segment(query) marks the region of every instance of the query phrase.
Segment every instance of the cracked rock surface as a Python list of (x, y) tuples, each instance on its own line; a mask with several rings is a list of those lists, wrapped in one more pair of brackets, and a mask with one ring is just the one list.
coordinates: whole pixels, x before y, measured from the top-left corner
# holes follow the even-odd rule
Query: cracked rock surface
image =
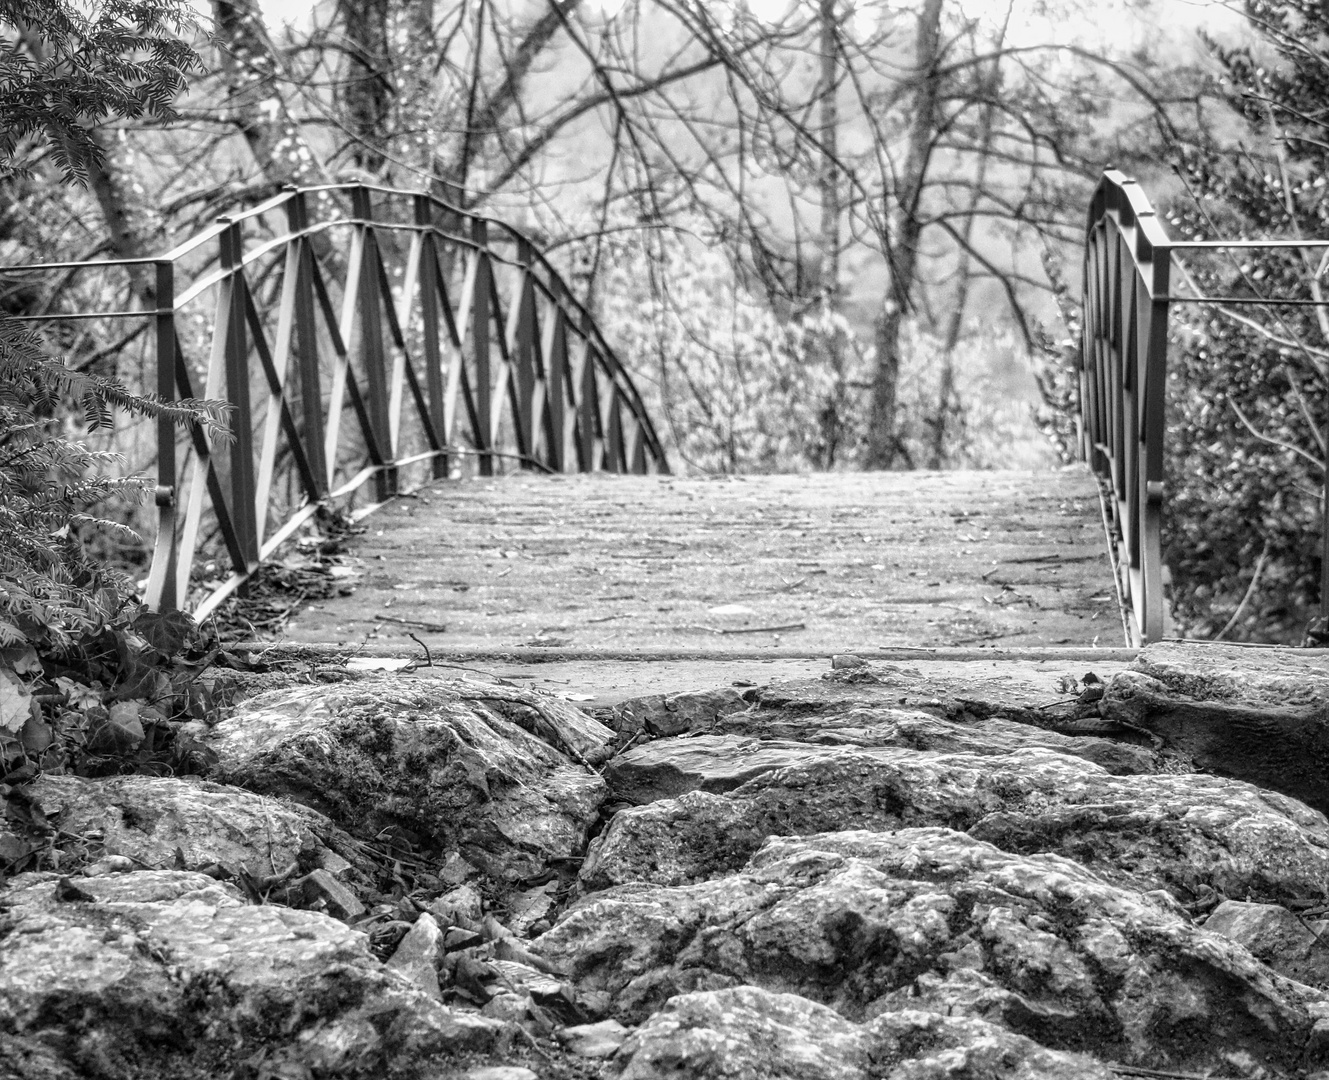
[(325, 863), (329, 851), (352, 862), (359, 861), (353, 840), (318, 811), (235, 787), (193, 778), (132, 775), (91, 779), (74, 776), (42, 776), (31, 789), (47, 814), (59, 815), (61, 829), (96, 846), (99, 855), (128, 857), (142, 869), (192, 869), (213, 865), (245, 870), (255, 876), (274, 874), (301, 861), (311, 868)]
[(456, 852), (496, 878), (513, 883), (546, 872), (551, 860), (578, 856), (605, 795), (605, 782), (588, 762), (605, 759), (612, 732), (565, 703), (515, 689), (378, 679), (344, 684), (277, 691), (246, 701), (214, 730), (209, 745), (220, 755), (215, 778), (255, 791), (283, 796), (322, 812), (353, 831), (396, 825), (405, 827), (438, 852)]
[(1291, 798), (1236, 781), (1199, 774), (1114, 776), (1086, 761), (1037, 748), (1001, 755), (947, 754), (891, 748), (830, 750), (815, 746), (800, 763), (767, 770), (721, 796), (701, 790), (621, 811), (592, 845), (582, 871), (583, 884), (592, 889), (634, 881), (676, 885), (739, 869), (767, 837), (852, 828), (887, 830), (928, 824), (955, 828), (1019, 853), (1054, 852), (1076, 859), (1108, 879), (1143, 889), (1168, 888), (1188, 902), (1205, 890), (1278, 900), (1329, 899), (1329, 820)]
[(504, 1025), (484, 1017), (446, 1009), (372, 957), (366, 936), (325, 915), (275, 906), (245, 904), (238, 891), (199, 873), (173, 871), (141, 871), (77, 879), (79, 897), (70, 897), (55, 873), (21, 874), (0, 897), (0, 1075), (42, 1077), (221, 1076), (255, 1058), (278, 1076), (286, 1065), (324, 1075), (363, 1074), (392, 1067), (406, 1076), (420, 1076), (434, 1054), (491, 1049), (502, 1037)]
[[(1149, 649), (1126, 671), (972, 665), (841, 663), (822, 680), (655, 696), (617, 705), (598, 720), (555, 698), (513, 686), (396, 675), (268, 692), (244, 702), (206, 740), (220, 758), (213, 779), (40, 777), (25, 796), (49, 818), (45, 872), (21, 874), (0, 888), (0, 1075), (30, 1080), (276, 1080), (656, 1080), (1101, 1080), (1129, 1074), (1256, 1080), (1329, 1080), (1329, 819), (1305, 801), (1328, 696), (1313, 659), (1276, 657), (1258, 678), (1217, 652)], [(1247, 759), (1235, 754), (1252, 731), (1262, 740)]]
[(1279, 977), (1234, 942), (1198, 928), (1168, 894), (1119, 888), (1077, 863), (1054, 855), (1015, 855), (954, 830), (933, 828), (830, 833), (768, 840), (741, 872), (688, 886), (665, 888), (626, 884), (582, 901), (535, 945), (585, 985), (611, 993), (621, 1020), (641, 1022), (676, 994), (750, 984), (823, 1003), (857, 1023), (905, 1007), (990, 1020), (1053, 1049), (1092, 1053), (1131, 1064), (1154, 1062), (1193, 1072), (1220, 1065), (1214, 1040), (1199, 1033), (1222, 1028), (1224, 1051), (1241, 1051), (1282, 1068), (1329, 1063), (1329, 1049), (1307, 1051), (1316, 1021), (1329, 1015), (1329, 994)]

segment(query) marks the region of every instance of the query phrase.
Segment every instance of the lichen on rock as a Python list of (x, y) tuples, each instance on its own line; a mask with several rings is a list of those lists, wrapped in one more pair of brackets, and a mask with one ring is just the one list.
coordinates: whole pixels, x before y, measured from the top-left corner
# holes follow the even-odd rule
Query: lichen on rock
[[(276, 691), (246, 701), (214, 730), (209, 744), (220, 755), (215, 778), (256, 791), (284, 796), (323, 812), (351, 831), (373, 832), (389, 824), (402, 824), (420, 837), (432, 852), (458, 851), (499, 881), (514, 882), (541, 874), (553, 859), (577, 856), (606, 792), (605, 783), (593, 769), (569, 757), (553, 743), (565, 745), (586, 761), (598, 726), (586, 716), (572, 726), (565, 703), (548, 707), (542, 721), (519, 724), (504, 712), (534, 709), (535, 694), (512, 696), (505, 687), (494, 708), (469, 686), (372, 678), (331, 688), (323, 686)], [(613, 733), (603, 728), (601, 746), (607, 746)]]
[(0, 897), (0, 1043), (11, 1060), (46, 1060), (71, 1074), (130, 1078), (226, 1075), (256, 1054), (277, 1074), (283, 1060), (318, 1075), (379, 1076), (389, 1065), (403, 1077), (432, 1075), (436, 1056), (493, 1048), (504, 1037), (504, 1026), (494, 1020), (446, 1008), (372, 958), (366, 936), (325, 915), (269, 905), (247, 905), (235, 888), (194, 872), (148, 871), (78, 879), (78, 891), (92, 899), (63, 900), (58, 874), (21, 874)]
[(851, 828), (881, 830), (928, 825), (958, 828), (1016, 853), (1054, 852), (1077, 859), (1119, 883), (1145, 889), (1165, 887), (1189, 901), (1201, 887), (1229, 895), (1276, 900), (1322, 898), (1329, 894), (1329, 819), (1290, 798), (1236, 781), (1201, 774), (1114, 776), (1089, 762), (1037, 748), (1006, 755), (943, 754), (891, 748), (819, 750), (800, 763), (766, 771), (721, 796), (698, 792), (621, 811), (593, 843), (581, 874), (586, 890), (635, 880), (677, 885), (740, 868), (764, 837)]
[(355, 842), (318, 811), (240, 788), (192, 778), (127, 775), (91, 779), (69, 775), (44, 775), (29, 790), (48, 816), (58, 821), (64, 840), (83, 844), (83, 856), (123, 855), (144, 869), (195, 869), (215, 864), (233, 874), (243, 868), (256, 877), (279, 874), (294, 865), (319, 866), (328, 850), (355, 864), (361, 862)]
[(818, 1001), (855, 1023), (907, 1008), (984, 1019), (1055, 1050), (1089, 1053), (1100, 1059), (1160, 1064), (1196, 1071), (1220, 1065), (1218, 1049), (1244, 1052), (1276, 1069), (1299, 1067), (1316, 1021), (1329, 1014), (1329, 996), (1279, 977), (1232, 942), (1197, 928), (1171, 897), (1113, 885), (1091, 870), (1057, 855), (1015, 855), (948, 828), (909, 828), (888, 832), (855, 831), (769, 839), (742, 872), (679, 888), (630, 883), (581, 900), (536, 945), (587, 987), (611, 993), (620, 1020), (643, 1021), (672, 995), (749, 984)]

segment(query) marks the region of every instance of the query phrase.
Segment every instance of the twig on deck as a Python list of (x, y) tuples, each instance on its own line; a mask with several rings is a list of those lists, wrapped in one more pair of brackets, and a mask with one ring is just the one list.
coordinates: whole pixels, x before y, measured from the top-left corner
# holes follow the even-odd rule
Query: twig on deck
[(702, 624), (692, 624), (693, 628), (701, 629), (715, 634), (726, 635), (760, 633), (772, 633), (805, 629), (805, 623), (800, 622), (786, 625), (743, 628), (717, 628)]
[(432, 656), (427, 645), (412, 633), (407, 632), (407, 636), (417, 643), (421, 647), (424, 652), (426, 661), (424, 666), (429, 667), (433, 666)]

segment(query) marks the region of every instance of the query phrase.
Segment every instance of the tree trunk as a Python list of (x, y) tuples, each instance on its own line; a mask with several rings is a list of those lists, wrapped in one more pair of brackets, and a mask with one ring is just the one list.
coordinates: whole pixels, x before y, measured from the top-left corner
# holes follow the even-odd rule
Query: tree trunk
[[(968, 213), (963, 223), (957, 270), (958, 284), (945, 335), (936, 414), (933, 427), (930, 468), (942, 468), (945, 454), (945, 443), (955, 392), (954, 352), (960, 337), (972, 279), (970, 250), (977, 212), (984, 190), (989, 167), (994, 125), (995, 103), (1001, 80), (1000, 60), (1013, 5), (1009, 5), (993, 51), (996, 56), (991, 65), (986, 88), (988, 97), (981, 111), (979, 157)], [(957, 402), (954, 408), (958, 416), (960, 406)]]
[(926, 0), (919, 15), (915, 57), (915, 85), (912, 96), (913, 114), (909, 129), (906, 158), (899, 186), (883, 211), (892, 224), (890, 231), (890, 288), (875, 326), (876, 368), (873, 374), (865, 469), (889, 469), (895, 464), (899, 449), (896, 431), (896, 403), (900, 364), (900, 334), (917, 275), (919, 247), (923, 225), (919, 215), (921, 196), (939, 117), (939, 96), (940, 18), (944, 0)]
[(836, 0), (819, 0), (820, 38), (820, 76), (818, 90), (820, 118), (819, 135), (821, 154), (818, 182), (821, 214), (820, 229), (820, 284), (822, 313), (825, 318), (824, 346), (834, 381), (832, 393), (821, 412), (822, 467), (829, 469), (834, 466), (844, 436), (847, 387), (845, 365), (846, 341), (839, 324), (842, 307), (842, 292), (840, 286), (840, 221), (841, 215), (838, 143), (839, 110), (837, 98), (840, 72)]
[[(426, 173), (430, 169), (437, 126), (435, 113), (432, 68), (438, 45), (436, 37), (434, 0), (406, 0), (399, 33), (405, 35), (399, 49), (402, 58), (398, 67), (397, 128), (404, 140), (402, 160)], [(407, 186), (423, 188), (428, 185), (423, 175), (411, 175)]]
[(338, 92), (347, 120), (347, 128), (353, 141), (350, 148), (352, 160), (359, 169), (376, 176), (385, 164), (384, 151), (388, 145), (390, 115), (396, 91), (388, 75), (395, 65), (390, 47), (388, 0), (341, 0), (339, 13), (345, 27), (348, 58), (345, 81)]
[(839, 224), (841, 215), (837, 158), (839, 114), (837, 96), (839, 70), (835, 0), (820, 0), (820, 76), (818, 90), (820, 117), (821, 160), (818, 179), (821, 215), (820, 231), (821, 247), (820, 283), (823, 297), (831, 310), (838, 312), (840, 296), (839, 281)]
[(220, 49), (220, 69), (229, 93), (223, 115), (239, 127), (265, 179), (277, 190), (288, 184), (308, 185), (329, 183), (329, 178), (287, 108), (277, 89), (281, 74), (272, 51), (257, 0), (214, 0), (215, 27)]

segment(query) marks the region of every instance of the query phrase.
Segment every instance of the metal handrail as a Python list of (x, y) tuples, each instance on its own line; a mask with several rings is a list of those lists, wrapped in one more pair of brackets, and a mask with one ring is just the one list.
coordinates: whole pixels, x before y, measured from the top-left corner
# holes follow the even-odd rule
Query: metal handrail
[[(27, 321), (146, 318), (153, 320), (157, 395), (166, 401), (201, 396), (228, 401), (234, 409), (229, 447), (194, 423), (182, 435), (168, 418), (157, 421), (157, 529), (145, 599), (154, 610), (185, 606), (198, 541), (209, 511), (226, 545), (234, 573), (193, 608), (200, 619), (243, 584), (316, 510), (374, 480), (379, 503), (397, 493), (403, 467), (429, 461), (433, 477), (446, 477), (457, 454), (475, 454), (480, 475), (493, 475), (495, 460), (513, 458), (542, 471), (667, 472), (670, 466), (641, 394), (583, 305), (527, 237), (505, 223), (463, 210), (427, 193), (357, 184), (288, 189), (257, 206), (221, 219), (160, 257), (0, 267), (0, 278), (58, 270), (153, 267), (155, 303), (137, 311), (49, 313)], [(203, 392), (196, 394), (178, 323), (186, 305), (215, 290)], [(288, 452), (303, 496), (295, 506), (275, 512), (270, 502), (278, 451)], [(270, 332), (250, 278), (263, 264), (280, 265), (275, 332)], [(312, 240), (336, 229), (350, 230), (350, 243), (338, 259), (319, 260)], [(409, 201), (410, 220), (388, 221), (376, 216), (372, 198)], [(334, 213), (310, 221), (310, 195), (340, 194)], [(409, 238), (409, 251), (394, 263), (383, 239), (400, 233)], [(445, 265), (462, 269), (457, 302)], [(500, 295), (498, 266), (513, 279), (507, 296)], [(341, 420), (348, 405), (356, 417), (352, 435)], [(205, 252), (215, 256), (212, 266), (190, 268)], [(284, 211), (285, 223), (273, 230), (271, 216)], [(330, 287), (341, 284), (339, 311)], [(360, 464), (341, 460), (349, 450)]]
[[(1106, 170), (1090, 202), (1084, 251), (1079, 392), (1082, 450), (1103, 485), (1112, 553), (1132, 645), (1144, 644), (1165, 637), (1168, 627), (1161, 542), (1164, 482), (1165, 396), (1170, 308), (1173, 304), (1319, 306), (1322, 302), (1283, 298), (1180, 295), (1171, 294), (1172, 263), (1178, 252), (1233, 249), (1325, 248), (1329, 239), (1172, 240), (1137, 182), (1116, 170)], [(1321, 615), (1329, 615), (1329, 475), (1327, 471), (1322, 552)]]
[(1164, 394), (1166, 379), (1170, 241), (1137, 183), (1112, 169), (1105, 173), (1091, 200), (1086, 233), (1082, 295), (1083, 319), (1079, 378), (1081, 434), (1085, 456), (1110, 493), (1107, 508), (1118, 588), (1130, 614), (1128, 629), (1133, 645), (1163, 638), (1166, 624), (1161, 541), (1163, 486)]

